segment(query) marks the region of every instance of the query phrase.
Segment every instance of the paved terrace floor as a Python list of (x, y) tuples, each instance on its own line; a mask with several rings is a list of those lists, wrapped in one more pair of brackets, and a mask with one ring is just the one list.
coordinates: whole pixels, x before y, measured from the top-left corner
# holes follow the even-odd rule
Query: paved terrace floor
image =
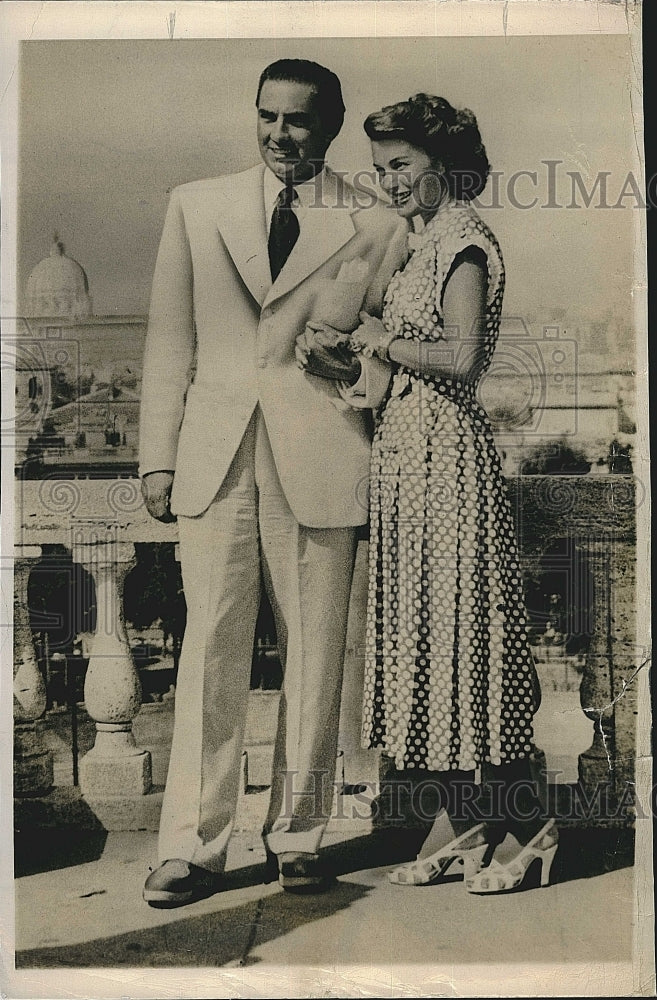
[[(167, 991), (154, 992), (153, 973), (175, 973), (173, 996), (297, 996), (592, 995), (632, 995), (632, 930), (637, 902), (631, 846), (626, 831), (564, 829), (550, 886), (491, 898), (469, 896), (460, 882), (415, 888), (390, 885), (386, 874), (393, 864), (414, 857), (422, 835), (419, 831), (387, 829), (375, 831), (362, 819), (333, 819), (325, 839), (325, 855), (339, 877), (333, 890), (321, 896), (289, 896), (276, 883), (264, 884), (264, 851), (256, 830), (264, 814), (266, 791), (243, 796), (240, 827), (231, 842), (224, 892), (174, 911), (148, 908), (140, 893), (156, 851), (155, 832), (51, 831), (23, 848), (16, 888), (16, 968), (25, 992), (5, 990), (11, 996), (170, 996)], [(539, 966), (546, 985), (532, 993), (527, 980), (527, 963)], [(102, 992), (95, 992), (88, 977), (79, 973), (107, 969), (101, 976)], [(463, 986), (463, 977), (475, 976), (474, 963), (486, 965), (485, 978)], [(64, 991), (40, 992), (53, 974)], [(122, 985), (120, 975), (139, 969)], [(605, 984), (592, 986), (604, 972)], [(408, 992), (415, 976), (420, 984)], [(462, 985), (454, 992), (455, 977)]]
[[(546, 993), (561, 993), (559, 986), (588, 968), (590, 976), (569, 992), (587, 995), (587, 983), (604, 967), (614, 969), (606, 991), (593, 995), (627, 995), (633, 992), (629, 976), (636, 895), (630, 856), (625, 839), (607, 831), (582, 844), (580, 831), (565, 831), (553, 870), (552, 886), (491, 898), (469, 896), (460, 882), (421, 888), (392, 886), (385, 877), (392, 863), (413, 856), (418, 835), (389, 830), (373, 833), (344, 827), (327, 835), (325, 852), (338, 874), (337, 886), (322, 896), (298, 897), (283, 892), (276, 883), (262, 884), (264, 853), (256, 834), (236, 833), (230, 848), (225, 890), (208, 899), (174, 910), (152, 910), (141, 900), (141, 887), (155, 853), (155, 833), (87, 833), (76, 842), (49, 843), (49, 869), (25, 874), (16, 881), (16, 966), (25, 982), (44, 983), (37, 970), (64, 970), (71, 995), (77, 995), (72, 971), (87, 969), (181, 970), (182, 996), (197, 995), (185, 969), (216, 970), (208, 996), (279, 995), (271, 992), (245, 994), (236, 987), (238, 971), (271, 968), (271, 977), (286, 976), (286, 967), (302, 967), (304, 980), (314, 983), (309, 996), (349, 996), (350, 967), (359, 967), (366, 996), (444, 995), (454, 966), (476, 963), (509, 964), (510, 996), (526, 995), (526, 963), (560, 967), (560, 978)], [(424, 966), (425, 993), (390, 993), (394, 981), (402, 983)], [(139, 988), (153, 982), (142, 976), (110, 996), (141, 996)], [(13, 992), (10, 996), (55, 996), (59, 993)], [(342, 992), (330, 992), (338, 969)], [(624, 975), (618, 990), (612, 987), (623, 969)], [(488, 995), (496, 993), (490, 978)]]
[[(416, 888), (390, 885), (386, 874), (394, 864), (415, 857), (423, 833), (417, 830), (373, 829), (362, 802), (347, 795), (336, 798), (336, 813), (325, 838), (325, 855), (339, 877), (333, 890), (321, 896), (289, 896), (276, 883), (264, 884), (264, 851), (258, 833), (266, 810), (268, 791), (255, 783), (241, 798), (236, 832), (231, 844), (224, 890), (210, 898), (173, 911), (149, 908), (141, 898), (142, 885), (156, 856), (155, 832), (109, 833), (103, 830), (26, 830), (16, 841), (15, 923), (16, 973), (4, 995), (32, 997), (79, 996), (301, 996), (626, 995), (636, 993), (631, 967), (637, 892), (630, 831), (564, 828), (550, 886), (498, 897), (470, 897), (460, 882)], [(139, 744), (152, 749), (155, 783), (164, 781), (172, 712), (167, 706), (143, 710), (135, 724)], [(50, 738), (56, 750), (56, 776), (65, 784), (70, 763), (63, 732), (53, 725)], [(80, 732), (82, 750), (91, 745), (93, 730), (82, 718)], [(532, 991), (527, 964), (536, 965), (537, 986)], [(271, 713), (274, 707), (264, 700), (262, 710)]]

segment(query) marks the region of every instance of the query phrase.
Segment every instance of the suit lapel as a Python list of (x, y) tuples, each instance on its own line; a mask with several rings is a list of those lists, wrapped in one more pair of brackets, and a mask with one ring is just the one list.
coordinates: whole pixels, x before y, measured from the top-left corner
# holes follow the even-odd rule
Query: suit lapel
[(279, 275), (265, 296), (263, 307), (290, 291), (322, 265), (354, 236), (355, 229), (351, 214), (354, 208), (350, 208), (334, 174), (327, 172), (322, 192), (322, 205), (310, 208), (306, 211), (298, 240)]
[(335, 175), (327, 172), (322, 194), (322, 205), (308, 209), (305, 215), (299, 238), (276, 282), (272, 286), (267, 244), (267, 233), (264, 207), (263, 176), (265, 168), (264, 163), (232, 177), (224, 192), (218, 214), (217, 225), (226, 246), (244, 282), (255, 299), (262, 306), (286, 294), (322, 265), (353, 237), (355, 229), (346, 195)]
[(271, 275), (268, 257), (263, 188), (264, 163), (232, 177), (221, 204), (217, 224), (225, 244), (241, 276), (249, 290), (259, 304), (263, 303), (271, 286)]

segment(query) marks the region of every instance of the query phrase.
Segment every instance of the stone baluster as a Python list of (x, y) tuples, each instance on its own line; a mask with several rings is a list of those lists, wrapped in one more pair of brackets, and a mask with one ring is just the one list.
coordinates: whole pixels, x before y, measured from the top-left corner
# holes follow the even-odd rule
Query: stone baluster
[(579, 542), (579, 547), (585, 556), (592, 587), (591, 600), (591, 620), (592, 634), (580, 688), (580, 702), (585, 715), (594, 723), (593, 740), (590, 748), (579, 755), (579, 779), (585, 790), (594, 790), (604, 785), (613, 786), (614, 735), (613, 714), (613, 666), (610, 637), (611, 609), (610, 553), (608, 544), (598, 538), (588, 538)]
[(53, 785), (53, 753), (44, 746), (40, 720), (46, 709), (46, 687), (36, 659), (30, 623), (28, 599), (28, 585), (31, 566), (41, 554), (41, 546), (18, 546), (15, 551), (14, 574), (14, 680), (13, 685), (14, 701), (14, 794), (20, 797), (47, 795)]
[(132, 723), (141, 707), (141, 683), (130, 652), (124, 621), (122, 601), (123, 583), (134, 558), (134, 544), (114, 541), (110, 525), (103, 537), (102, 528), (97, 532), (101, 537), (87, 537), (76, 545), (76, 557), (93, 574), (96, 590), (97, 616), (96, 629), (92, 642), (84, 689), (86, 710), (96, 724), (96, 738), (94, 746), (81, 761), (80, 772), (81, 787), (85, 798), (96, 806), (119, 795), (123, 801), (146, 794), (151, 789), (151, 754), (136, 746)]
[(580, 688), (580, 701), (584, 712), (594, 725), (593, 743), (579, 758), (579, 780), (589, 802), (595, 801), (595, 795), (605, 788), (607, 800), (604, 816), (623, 818), (616, 814), (620, 803), (627, 804), (627, 793), (634, 780), (634, 766), (636, 686), (630, 683), (636, 663), (636, 651), (634, 631), (634, 548), (631, 542), (610, 533), (606, 535), (599, 534), (581, 540), (578, 546), (586, 557), (592, 584), (592, 635)]

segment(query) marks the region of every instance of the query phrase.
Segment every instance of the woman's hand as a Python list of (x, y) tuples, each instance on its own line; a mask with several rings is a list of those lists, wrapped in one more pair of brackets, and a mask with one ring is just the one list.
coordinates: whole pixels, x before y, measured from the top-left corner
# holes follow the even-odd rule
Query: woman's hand
[(361, 310), (359, 317), (361, 322), (352, 335), (352, 343), (355, 350), (367, 358), (375, 357), (384, 362), (390, 362), (389, 349), (392, 342), (397, 339), (397, 334), (386, 329), (382, 321)]
[(351, 350), (351, 336), (322, 323), (310, 321), (302, 334), (297, 337), (295, 351), (298, 366), (307, 373), (333, 380), (354, 384), (360, 376), (360, 363)]
[(373, 354), (381, 342), (382, 338), (386, 337), (386, 330), (381, 320), (362, 310), (359, 315), (360, 325), (352, 332), (352, 342), (355, 348), (359, 350), (363, 350), (367, 354)]

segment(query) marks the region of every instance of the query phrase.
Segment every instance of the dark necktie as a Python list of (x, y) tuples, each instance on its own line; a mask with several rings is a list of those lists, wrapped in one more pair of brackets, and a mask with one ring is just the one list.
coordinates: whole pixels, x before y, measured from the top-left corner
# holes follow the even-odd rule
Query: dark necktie
[(269, 234), (268, 247), (272, 281), (276, 280), (299, 236), (300, 229), (298, 219), (291, 206), (296, 196), (294, 187), (288, 186), (280, 190), (272, 215)]

